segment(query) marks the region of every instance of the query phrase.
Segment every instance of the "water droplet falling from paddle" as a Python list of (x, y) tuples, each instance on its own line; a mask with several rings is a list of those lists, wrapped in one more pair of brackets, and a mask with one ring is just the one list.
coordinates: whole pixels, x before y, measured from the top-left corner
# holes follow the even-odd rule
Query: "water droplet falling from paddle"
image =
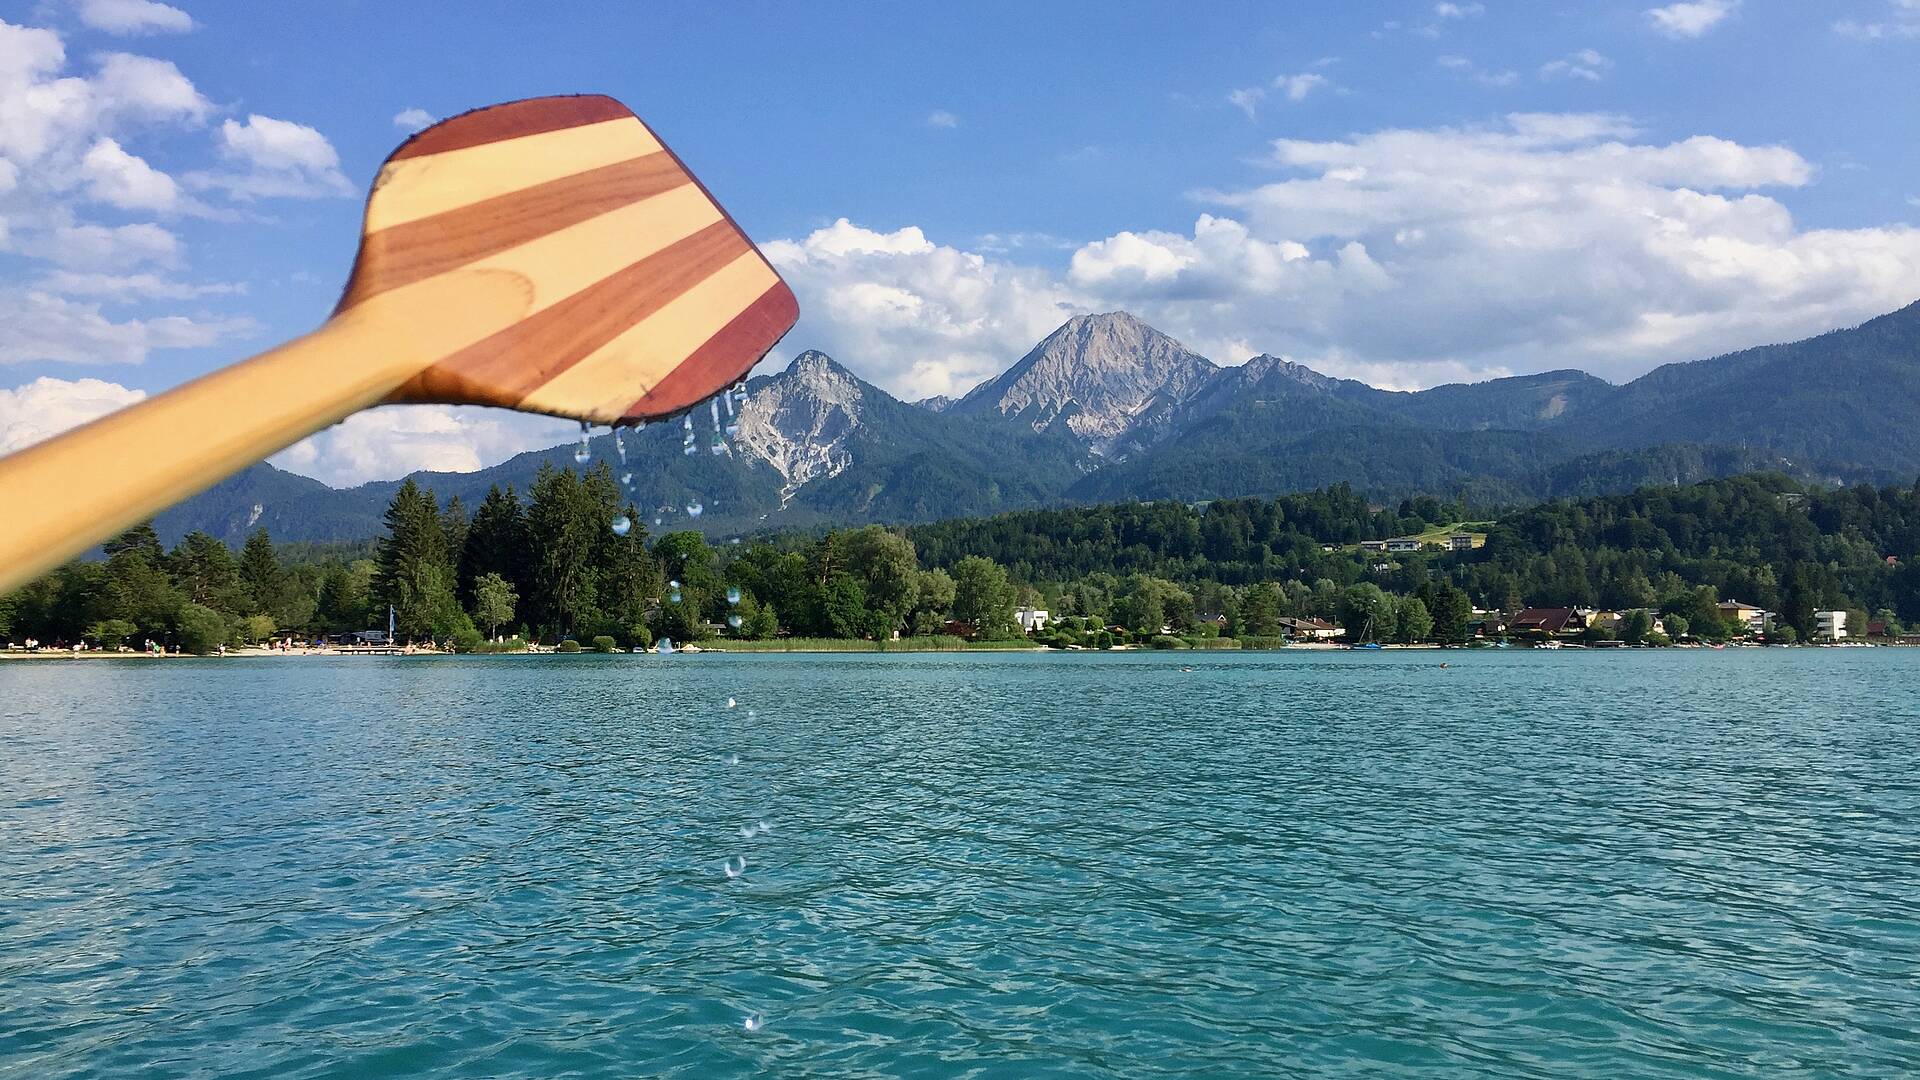
[(580, 441), (574, 453), (574, 460), (583, 465), (591, 459), (591, 450), (589, 441), (590, 433), (590, 426), (585, 420), (580, 423)]
[(721, 394), (708, 400), (709, 412), (712, 424), (712, 429), (709, 447), (710, 453), (716, 456), (727, 456), (731, 454), (731, 448), (728, 442), (728, 438), (724, 431), (720, 413), (720, 404), (725, 395)]
[(742, 404), (745, 399), (745, 386), (743, 382), (723, 393), (722, 398), (725, 408), (727, 419), (724, 430), (726, 438), (731, 442), (737, 438), (740, 428), (739, 420), (736, 413), (735, 402), (736, 396)]
[(697, 518), (703, 513), (704, 508), (702, 504), (696, 500), (688, 503), (685, 508), (686, 512), (690, 517)]
[(612, 532), (618, 537), (624, 537), (628, 535), (631, 529), (632, 521), (625, 513), (616, 516), (611, 523)]

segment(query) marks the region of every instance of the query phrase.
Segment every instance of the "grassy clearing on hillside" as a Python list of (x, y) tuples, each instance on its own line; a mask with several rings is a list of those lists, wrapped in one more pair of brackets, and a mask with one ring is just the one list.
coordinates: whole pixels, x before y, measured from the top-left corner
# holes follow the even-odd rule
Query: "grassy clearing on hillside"
[[(1424, 544), (1435, 544), (1445, 547), (1451, 535), (1458, 533), (1467, 533), (1476, 537), (1483, 545), (1494, 522), (1489, 521), (1461, 522), (1434, 527), (1422, 532), (1408, 535)], [(1341, 546), (1343, 551), (1357, 551), (1362, 548), (1358, 542)], [(1402, 539), (1396, 535), (1393, 539)]]

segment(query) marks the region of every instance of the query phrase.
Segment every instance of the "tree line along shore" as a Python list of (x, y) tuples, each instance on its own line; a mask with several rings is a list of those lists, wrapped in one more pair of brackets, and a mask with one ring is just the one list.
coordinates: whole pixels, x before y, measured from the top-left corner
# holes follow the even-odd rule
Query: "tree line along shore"
[[(236, 552), (206, 533), (189, 533), (170, 548), (146, 525), (0, 600), (0, 642), (68, 649), (169, 649), (192, 653), (329, 641), (386, 629), (391, 608), (397, 640), (459, 651), (646, 648), (661, 640), (745, 649), (848, 648), (1080, 647), (1265, 648), (1296, 641), (1461, 644), (1483, 639), (1544, 637), (1639, 643), (1813, 640), (1832, 611), (1889, 642), (1920, 622), (1920, 485), (1813, 490), (1771, 473), (1537, 505), (1497, 515), (1481, 547), (1384, 551), (1366, 541), (1439, 535), (1487, 510), (1429, 497), (1379, 507), (1345, 485), (1270, 499), (1137, 503), (1030, 511), (917, 525), (777, 534), (717, 544), (692, 530), (651, 535), (604, 465), (587, 471), (543, 468), (526, 495), (495, 487), (472, 512), (407, 480), (392, 497), (382, 536), (365, 545), (279, 545), (259, 529)], [(1527, 607), (1608, 613), (1570, 635), (1513, 625)], [(623, 536), (608, 527), (622, 513), (634, 523)], [(1741, 614), (1755, 608), (1771, 615), (1762, 625)]]

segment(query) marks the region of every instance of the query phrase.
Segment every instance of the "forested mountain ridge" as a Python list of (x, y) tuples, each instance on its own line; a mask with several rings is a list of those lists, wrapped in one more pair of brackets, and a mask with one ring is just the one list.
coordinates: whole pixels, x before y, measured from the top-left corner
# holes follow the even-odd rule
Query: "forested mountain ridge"
[[(1268, 355), (1222, 369), (1125, 312), (1075, 317), (1006, 372), (954, 402), (902, 403), (820, 352), (803, 352), (784, 372), (753, 379), (733, 456), (709, 456), (703, 417), (695, 456), (681, 455), (678, 424), (628, 434), (643, 517), (670, 528), (690, 504), (706, 510), (692, 525), (716, 536), (836, 523), (910, 523), (1018, 508), (1132, 499), (1199, 499), (1281, 494), (1345, 482), (1383, 500), (1425, 494), (1502, 505), (1772, 469), (1819, 483), (1893, 482), (1920, 470), (1920, 303), (1852, 329), (1662, 368), (1620, 387), (1567, 369), (1412, 392), (1385, 391)], [(394, 482), (340, 491), (261, 465), (161, 515), (155, 524), (169, 542), (196, 528), (235, 544), (260, 523), (291, 540), (334, 541), (372, 536)], [(558, 446), (470, 474), (416, 474), (421, 485), (472, 504), (494, 484), (526, 488), (540, 464), (566, 464), (573, 448)], [(611, 455), (612, 441), (594, 439), (595, 455)]]
[[(204, 651), (221, 643), (355, 631), (383, 624), (390, 604), (403, 634), (473, 646), (503, 631), (633, 648), (655, 640), (791, 635), (888, 640), (894, 633), (937, 634), (957, 623), (986, 637), (1015, 637), (1014, 603), (1034, 603), (1069, 621), (1056, 643), (1110, 642), (1114, 635), (1157, 640), (1165, 627), (1194, 640), (1220, 635), (1272, 641), (1283, 615), (1335, 620), (1355, 636), (1461, 642), (1472, 608), (1591, 607), (1634, 613), (1642, 637), (1657, 610), (1671, 631), (1716, 640), (1746, 629), (1722, 616), (1717, 603), (1733, 599), (1778, 613), (1772, 639), (1811, 634), (1818, 610), (1846, 610), (1853, 626), (1920, 624), (1920, 485), (1804, 491), (1789, 477), (1767, 474), (1545, 504), (1464, 526), (1469, 507), (1422, 497), (1381, 509), (1347, 485), (1272, 499), (1124, 503), (951, 520), (896, 530), (880, 526), (775, 535), (743, 545), (711, 545), (698, 532), (609, 527), (621, 510), (617, 481), (604, 461), (586, 472), (543, 467), (526, 495), (494, 488), (469, 512), (407, 481), (394, 490), (372, 558), (364, 552), (276, 546), (265, 528), (252, 532), (238, 558), (212, 536), (194, 532), (169, 549), (144, 525), (109, 542), (106, 561), (73, 563), (0, 601), (0, 636), (111, 645), (148, 638)], [(1444, 537), (1463, 528), (1487, 533), (1483, 548), (1378, 554), (1356, 541), (1422, 534)]]
[(1838, 330), (1794, 343), (1758, 347), (1697, 362), (1665, 365), (1619, 388), (1606, 399), (1604, 412), (1587, 411), (1570, 425), (1579, 437), (1610, 447), (1629, 447), (1682, 434), (1695, 441), (1767, 448), (1791, 459), (1896, 476), (1912, 475), (1920, 465), (1920, 330), (1920, 302), (1850, 329)]

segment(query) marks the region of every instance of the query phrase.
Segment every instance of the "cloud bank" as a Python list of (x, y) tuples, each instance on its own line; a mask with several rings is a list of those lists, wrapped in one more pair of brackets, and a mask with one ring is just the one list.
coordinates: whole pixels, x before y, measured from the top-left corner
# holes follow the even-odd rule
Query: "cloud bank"
[[(186, 74), (169, 61), (118, 51), (90, 52), (76, 64), (61, 33), (0, 20), (0, 249), (25, 261), (0, 286), (0, 363), (140, 364), (153, 350), (207, 346), (245, 333), (254, 325), (247, 318), (172, 308), (166, 302), (238, 294), (234, 285), (194, 281), (187, 275), (188, 254), (171, 222), (185, 216), (222, 216), (219, 199), (338, 196), (351, 193), (331, 143), (314, 128), (264, 115), (224, 119)], [(74, 8), (84, 26), (118, 36), (192, 30), (192, 19), (178, 9), (148, 0), (82, 0)], [(202, 147), (210, 166), (176, 177), (148, 160), (146, 148), (161, 142)]]
[(1080, 244), (1060, 270), (938, 244), (913, 225), (883, 232), (842, 219), (803, 238), (770, 244), (767, 251), (801, 296), (803, 320), (792, 347), (822, 347), (885, 388), (906, 397), (957, 393), (1005, 367), (1068, 314), (1117, 308), (1131, 310), (1224, 363), (1260, 352), (1284, 353), (1331, 371), (1401, 388), (1575, 365), (1620, 380), (1662, 363), (1821, 332), (1911, 303), (1920, 293), (1920, 232), (1901, 224), (1859, 229), (1803, 229), (1772, 193), (1813, 182), (1816, 168), (1788, 147), (1744, 144), (1707, 135), (1662, 142), (1643, 138), (1629, 119), (1611, 114), (1514, 114), (1484, 126), (1382, 130), (1331, 141), (1274, 140), (1267, 153), (1277, 178), (1259, 186), (1196, 192), (1205, 206), (1189, 232), (1127, 230)]

